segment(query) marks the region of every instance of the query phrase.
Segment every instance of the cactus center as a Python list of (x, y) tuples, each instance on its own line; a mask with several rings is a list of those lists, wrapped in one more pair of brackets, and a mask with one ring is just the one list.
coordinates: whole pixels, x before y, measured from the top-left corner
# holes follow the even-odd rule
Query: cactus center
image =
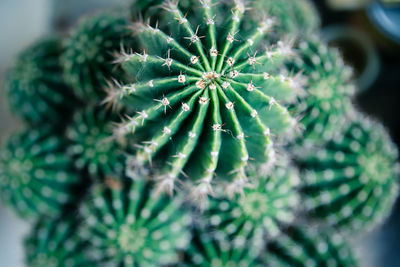
[[(361, 160), (366, 162), (361, 165), (364, 166), (365, 176), (366, 178), (367, 176), (369, 180), (377, 181), (375, 182), (381, 183), (385, 183), (388, 178), (392, 177), (391, 176), (389, 172), (388, 174), (388, 170), (392, 170), (393, 166), (391, 166), (391, 162), (388, 161), (387, 158), (380, 156), (382, 155), (376, 154), (377, 155), (372, 154), (371, 156), (361, 158), (363, 159)], [(381, 178), (385, 178), (387, 179), (383, 179)]]
[(245, 214), (249, 217), (254, 220), (260, 220), (268, 211), (268, 198), (269, 197), (264, 194), (258, 192), (254, 192), (249, 194), (245, 197), (240, 200), (242, 209)]
[(129, 225), (124, 224), (126, 225), (121, 226), (118, 238), (118, 243), (123, 251), (126, 253), (136, 253), (140, 251), (145, 246), (145, 242), (148, 236), (148, 230), (145, 228), (134, 229)]

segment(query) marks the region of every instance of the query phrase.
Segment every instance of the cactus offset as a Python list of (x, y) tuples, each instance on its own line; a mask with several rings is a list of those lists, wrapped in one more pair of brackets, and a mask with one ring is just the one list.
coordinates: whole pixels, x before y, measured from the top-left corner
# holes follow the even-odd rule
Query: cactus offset
[(355, 91), (354, 85), (350, 80), (352, 73), (351, 68), (345, 65), (337, 49), (330, 48), (321, 40), (321, 37), (313, 36), (304, 41), (301, 41), (298, 48), (300, 57), (295, 58), (293, 68), (295, 72), (302, 72), (308, 79), (306, 89), (306, 93), (293, 108), (302, 116), (301, 122), (305, 129), (302, 136), (298, 141), (307, 145), (314, 145), (330, 139), (336, 134), (340, 134), (340, 130), (338, 130), (338, 123), (342, 122), (344, 118), (352, 114), (354, 109), (351, 102), (351, 98)]
[(25, 241), (25, 261), (28, 266), (35, 267), (53, 267), (64, 266), (68, 267), (77, 266), (92, 266), (93, 263), (88, 260), (85, 254), (86, 245), (76, 233), (77, 221), (71, 217), (64, 216), (55, 220), (51, 220), (42, 218), (34, 226)]
[(113, 56), (113, 52), (119, 51), (121, 44), (131, 45), (130, 38), (130, 32), (127, 27), (130, 23), (127, 19), (119, 15), (110, 13), (101, 13), (95, 16), (85, 19), (81, 23), (66, 42), (66, 50), (63, 56), (63, 61), (65, 69), (65, 79), (73, 88), (76, 95), (83, 100), (95, 99), (104, 95), (104, 89), (107, 80), (113, 72), (115, 77), (116, 72), (112, 69), (116, 67), (112, 65)]
[(24, 120), (32, 124), (53, 123), (59, 123), (61, 118), (65, 118), (74, 106), (80, 104), (74, 99), (72, 90), (64, 83), (62, 69), (59, 57), (63, 53), (64, 49), (61, 44), (61, 40), (57, 38), (48, 38), (38, 41), (24, 50), (18, 57), (12, 68), (8, 71), (5, 81), (5, 88), (12, 110)]
[(84, 220), (80, 231), (82, 238), (90, 243), (88, 253), (96, 264), (107, 264), (111, 266), (157, 266), (170, 264), (178, 261), (178, 250), (186, 248), (190, 238), (187, 226), (191, 219), (180, 210), (182, 203), (178, 197), (171, 199), (161, 196), (156, 196), (150, 188), (150, 184), (143, 181), (132, 182), (127, 178), (123, 182), (109, 178), (106, 182), (106, 186), (99, 186), (94, 188), (88, 200), (81, 206), (81, 215)]
[(74, 171), (69, 158), (64, 153), (65, 142), (60, 138), (51, 135), (49, 130), (31, 130), (12, 136), (6, 145), (0, 152), (0, 190), (2, 199), (16, 210), (19, 215), (25, 217), (36, 217), (40, 215), (53, 216), (58, 216), (62, 211), (63, 206), (75, 200), (74, 189), (79, 183), (79, 177)]
[(300, 164), (305, 171), (304, 175), (306, 184), (302, 190), (306, 199), (306, 205), (311, 214), (319, 218), (325, 218), (328, 224), (356, 229), (374, 226), (378, 222), (382, 221), (389, 213), (398, 193), (398, 185), (397, 180), (399, 167), (397, 163), (398, 153), (386, 132), (381, 125), (363, 117), (359, 113), (354, 121), (349, 123), (343, 135), (338, 135), (335, 139), (323, 146), (312, 149), (307, 153), (303, 152), (299, 159)]
[(300, 181), (296, 169), (288, 165), (283, 167), (277, 167), (269, 177), (260, 177), (254, 188), (246, 188), (242, 196), (237, 196), (233, 199), (219, 198), (211, 198), (209, 206), (203, 215), (210, 224), (213, 230), (230, 237), (231, 242), (237, 247), (252, 245), (255, 248), (260, 248), (266, 239), (275, 238), (280, 234), (279, 224), (292, 222), (295, 216), (296, 206), (298, 206), (299, 198), (296, 189)]
[(85, 170), (93, 177), (104, 177), (108, 174), (116, 173), (122, 173), (124, 167), (122, 147), (116, 142), (110, 138), (112, 131), (112, 125), (110, 125), (112, 121), (116, 116), (111, 113), (105, 111), (99, 107), (90, 106), (85, 109), (79, 111), (75, 113), (73, 121), (66, 131), (67, 138), (69, 139), (70, 143), (67, 149), (67, 153), (74, 159), (75, 165), (79, 170)]
[[(121, 85), (117, 84), (109, 92), (106, 102), (117, 104), (127, 109), (127, 120), (116, 130), (119, 136), (124, 130), (131, 143), (137, 144), (135, 158), (138, 164), (149, 164), (161, 169), (157, 179), (160, 189), (171, 193), (177, 180), (184, 179), (194, 185), (194, 190), (206, 195), (211, 193), (213, 185), (227, 183), (232, 190), (240, 192), (248, 180), (245, 172), (250, 160), (257, 164), (275, 160), (273, 140), (270, 135), (287, 136), (287, 131), (298, 124), (296, 119), (292, 118), (284, 104), (295, 99), (298, 88), (296, 79), (279, 74), (284, 60), (293, 55), (290, 44), (281, 40), (265, 49), (269, 39), (268, 36), (274, 25), (274, 19), (270, 17), (265, 18), (249, 30), (243, 28), (251, 20), (247, 20), (249, 6), (243, 1), (214, 2), (201, 0), (197, 16), (182, 8), (174, 1), (166, 1), (159, 16), (160, 22), (153, 26), (137, 23), (132, 26), (143, 48), (141, 53), (128, 53), (124, 51), (116, 61), (121, 64), (124, 70), (136, 79), (136, 83)], [(159, 163), (169, 162), (161, 167)], [(186, 16), (186, 11), (192, 15)]]

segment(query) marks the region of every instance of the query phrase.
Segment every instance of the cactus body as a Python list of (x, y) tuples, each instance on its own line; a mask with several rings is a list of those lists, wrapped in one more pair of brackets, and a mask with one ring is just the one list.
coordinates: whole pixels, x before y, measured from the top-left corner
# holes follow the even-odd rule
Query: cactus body
[(86, 257), (84, 253), (86, 245), (76, 233), (77, 222), (70, 217), (68, 218), (64, 216), (60, 219), (55, 220), (41, 219), (36, 223), (25, 241), (25, 251), (26, 255), (25, 260), (27, 266), (34, 267), (57, 267), (61, 266), (72, 267), (78, 267), (93, 266), (91, 262)]
[(134, 182), (128, 181), (124, 184), (110, 178), (106, 183), (109, 188), (95, 188), (87, 202), (81, 208), (81, 215), (84, 220), (80, 231), (82, 238), (90, 243), (88, 253), (95, 263), (113, 266), (156, 266), (172, 264), (178, 261), (178, 249), (186, 248), (190, 237), (187, 227), (190, 219), (180, 210), (181, 202), (178, 198), (171, 199), (154, 195), (149, 184), (143, 181)]
[[(243, 0), (220, 2), (207, 0), (199, 2), (197, 12), (183, 8), (175, 1), (165, 1), (159, 17), (159, 23), (152, 26), (139, 23), (132, 25), (144, 49), (139, 53), (127, 53), (123, 51), (117, 61), (121, 63), (124, 70), (136, 79), (135, 83), (114, 86), (109, 92), (106, 102), (118, 104), (127, 109), (127, 120), (116, 130), (120, 135), (123, 130), (133, 143), (137, 144), (135, 157), (138, 163), (159, 167), (159, 163), (164, 163), (158, 178), (160, 188), (171, 193), (177, 180), (182, 179), (192, 183), (196, 192), (203, 188), (202, 194), (211, 194), (212, 183), (236, 185), (235, 191), (241, 191), (247, 180), (245, 170), (251, 158), (256, 163), (272, 162), (275, 158), (273, 141), (270, 135), (287, 136), (288, 129), (295, 127), (297, 122), (289, 113), (285, 105), (296, 97), (298, 86), (296, 79), (279, 74), (284, 60), (292, 55), (290, 43), (280, 40), (274, 44), (268, 34), (273, 30), (274, 20), (269, 16), (256, 23), (249, 19), (251, 5)], [(250, 24), (254, 27), (247, 29)]]
[(64, 50), (59, 39), (55, 38), (49, 38), (38, 41), (23, 51), (18, 57), (14, 65), (7, 74), (5, 82), (5, 88), (12, 110), (23, 119), (31, 124), (50, 123), (59, 123), (61, 118), (65, 118), (73, 107), (78, 104), (74, 99), (72, 90), (64, 83), (61, 64), (59, 57)]
[(339, 136), (324, 146), (312, 149), (301, 157), (300, 163), (306, 171), (304, 175), (306, 182), (303, 192), (307, 200), (305, 203), (311, 214), (319, 218), (325, 218), (328, 223), (336, 226), (349, 227), (359, 229), (363, 227), (374, 225), (388, 215), (397, 195), (398, 187), (397, 179), (398, 177), (397, 152), (388, 135), (381, 125), (358, 115), (356, 119), (348, 125), (344, 134)]
[(79, 182), (79, 176), (74, 173), (70, 160), (64, 153), (65, 144), (63, 140), (49, 134), (49, 131), (40, 131), (32, 130), (12, 136), (0, 153), (0, 189), (2, 199), (16, 210), (18, 214), (24, 217), (37, 217), (38, 215), (55, 216), (59, 215), (62, 211), (63, 206), (74, 200), (74, 190)]
[(76, 95), (83, 100), (94, 99), (104, 95), (104, 87), (112, 72), (115, 67), (112, 63), (113, 59), (113, 52), (119, 51), (120, 47), (124, 40), (128, 43), (130, 42), (125, 39), (129, 39), (129, 31), (127, 27), (129, 23), (127, 19), (119, 15), (108, 13), (102, 13), (92, 17), (88, 18), (81, 23), (66, 42), (66, 50), (63, 56), (63, 62), (65, 69), (65, 79), (73, 88)]
[(214, 230), (228, 237), (236, 247), (253, 245), (254, 249), (262, 247), (265, 240), (278, 237), (280, 233), (279, 225), (282, 223), (289, 223), (294, 220), (296, 208), (299, 200), (296, 189), (300, 181), (298, 174), (295, 168), (288, 166), (284, 167), (277, 167), (273, 174), (268, 177), (264, 177), (260, 178), (254, 188), (246, 188), (242, 196), (237, 196), (233, 199), (220, 198), (211, 198), (208, 209), (205, 211), (204, 216)]
[(110, 112), (106, 112), (99, 107), (89, 106), (87, 108), (77, 112), (74, 116), (73, 122), (67, 130), (66, 134), (70, 142), (67, 152), (74, 160), (76, 167), (81, 170), (85, 170), (93, 177), (104, 177), (108, 174), (113, 173), (121, 173), (123, 169), (124, 165), (123, 155), (121, 146), (114, 140), (110, 138), (112, 131), (112, 125), (110, 125), (115, 116)]
[(332, 266), (358, 266), (357, 260), (354, 256), (352, 251), (344, 239), (340, 234), (330, 231), (325, 232), (315, 229), (299, 229), (301, 228), (291, 226), (284, 229), (284, 233), (281, 237), (268, 244), (267, 251), (263, 254), (263, 258), (269, 265), (267, 266), (318, 266), (325, 267)]
[(300, 42), (298, 50), (300, 57), (295, 58), (294, 67), (294, 71), (303, 73), (308, 79), (304, 97), (300, 101), (300, 103), (293, 107), (302, 117), (301, 122), (304, 126), (304, 131), (300, 141), (306, 145), (314, 145), (330, 139), (336, 134), (341, 133), (337, 126), (342, 122), (344, 118), (352, 114), (354, 109), (351, 103), (351, 98), (354, 92), (354, 85), (351, 81), (352, 72), (350, 68), (345, 65), (339, 53), (336, 49), (330, 48), (318, 37), (314, 36), (305, 41)]

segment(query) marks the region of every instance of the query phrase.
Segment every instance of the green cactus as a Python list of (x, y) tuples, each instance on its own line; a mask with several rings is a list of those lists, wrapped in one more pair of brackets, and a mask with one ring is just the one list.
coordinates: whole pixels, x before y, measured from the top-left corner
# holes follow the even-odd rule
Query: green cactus
[(348, 125), (344, 134), (338, 136), (326, 145), (311, 149), (306, 153), (302, 152), (299, 161), (303, 169), (306, 184), (302, 190), (306, 199), (305, 203), (307, 208), (313, 216), (325, 219), (331, 225), (355, 229), (374, 226), (378, 222), (382, 221), (389, 213), (398, 193), (398, 173), (399, 167), (396, 162), (398, 155), (395, 146), (382, 126), (358, 114), (355, 120)]
[(74, 194), (76, 186), (79, 184), (79, 177), (73, 170), (70, 160), (64, 153), (65, 141), (52, 135), (50, 130), (29, 130), (13, 136), (10, 139), (0, 152), (0, 196), (7, 203), (21, 216), (26, 217), (36, 217), (39, 215), (54, 216), (58, 216), (62, 211), (63, 206), (75, 200)]
[(85, 254), (86, 245), (76, 233), (77, 221), (69, 217), (64, 216), (56, 220), (52, 220), (41, 218), (35, 225), (29, 234), (25, 241), (25, 263), (31, 267), (57, 267), (61, 266), (72, 267), (77, 267), (94, 266), (87, 258)]
[(219, 198), (211, 198), (208, 207), (204, 213), (205, 218), (211, 225), (212, 229), (229, 237), (236, 246), (252, 245), (256, 248), (260, 248), (265, 240), (278, 237), (280, 233), (279, 224), (284, 223), (289, 223), (294, 220), (296, 208), (299, 204), (299, 198), (296, 189), (300, 181), (296, 169), (290, 166), (276, 167), (272, 175), (258, 179), (257, 184), (253, 187), (244, 189), (243, 196), (237, 196), (233, 199)]
[(358, 266), (358, 262), (349, 246), (340, 234), (330, 231), (322, 231), (316, 228), (301, 229), (298, 227), (289, 226), (291, 227), (285, 227), (284, 234), (280, 238), (268, 243), (267, 250), (263, 255), (262, 259), (270, 265), (267, 266), (296, 266), (300, 267), (307, 266), (318, 266), (322, 267), (335, 266), (351, 267)]
[[(253, 15), (254, 15), (253, 20), (261, 19), (259, 17), (267, 14), (273, 16), (280, 21), (277, 27), (279, 29), (279, 33), (286, 34), (297, 34), (307, 32), (314, 32), (319, 25), (319, 18), (315, 8), (309, 0), (281, 0), (277, 1), (265, 0), (252, 1), (252, 9), (247, 10)], [(165, 0), (147, 0), (149, 1), (134, 0), (131, 8), (133, 17), (136, 18), (142, 16), (146, 18), (158, 19), (160, 7)], [(195, 7), (195, 8), (208, 1), (190, 0), (180, 0), (179, 4), (186, 8), (191, 7)]]
[(156, 266), (167, 265), (178, 261), (178, 250), (186, 248), (190, 238), (187, 226), (191, 219), (181, 209), (182, 202), (178, 198), (170, 199), (164, 196), (154, 195), (149, 183), (143, 182), (144, 176), (141, 181), (133, 182), (129, 179), (123, 182), (109, 178), (104, 186), (95, 187), (89, 199), (81, 208), (81, 216), (84, 220), (80, 232), (81, 237), (89, 242), (88, 254), (96, 264), (112, 266)]
[(330, 139), (336, 134), (339, 133), (337, 125), (346, 117), (353, 113), (353, 108), (351, 102), (351, 97), (355, 91), (354, 84), (349, 80), (352, 76), (352, 72), (351, 68), (345, 65), (337, 49), (329, 48), (325, 42), (321, 40), (321, 37), (311, 36), (305, 41), (301, 41), (298, 47), (300, 57), (295, 57), (293, 69), (296, 72), (301, 72), (308, 78), (305, 95), (300, 100), (293, 108), (302, 117), (301, 122), (304, 126), (304, 131), (299, 141), (308, 145), (313, 145), (318, 142), (320, 143)]
[(65, 84), (62, 75), (62, 69), (59, 57), (63, 53), (64, 49), (59, 39), (54, 37), (40, 40), (30, 46), (20, 53), (14, 64), (7, 74), (5, 81), (4, 87), (8, 97), (9, 103), (13, 111), (24, 120), (32, 124), (49, 123), (59, 123), (61, 118), (65, 118), (74, 106), (79, 104), (74, 98), (72, 90)]
[(112, 125), (109, 125), (115, 117), (111, 112), (105, 112), (102, 107), (91, 106), (75, 113), (73, 123), (67, 128), (66, 135), (70, 142), (67, 152), (74, 159), (76, 168), (80, 170), (85, 170), (93, 177), (104, 177), (111, 173), (122, 173), (124, 166), (124, 158), (122, 148), (117, 142), (110, 137), (112, 133)]
[(185, 253), (183, 266), (200, 267), (241, 267), (250, 266), (259, 267), (264, 266), (261, 261), (257, 258), (258, 254), (250, 249), (241, 247), (237, 247), (225, 237), (221, 236), (217, 236), (213, 233), (205, 233), (201, 231), (196, 231), (189, 247)]
[(112, 70), (116, 67), (112, 63), (114, 58), (113, 53), (120, 50), (121, 44), (131, 44), (130, 39), (130, 32), (128, 29), (129, 21), (120, 15), (109, 13), (101, 13), (93, 17), (88, 18), (82, 21), (66, 42), (66, 50), (63, 56), (63, 62), (65, 69), (65, 79), (73, 87), (74, 91), (79, 98), (86, 101), (92, 98), (96, 99), (104, 95), (103, 89), (106, 85), (106, 81), (110, 78), (112, 72), (115, 77), (118, 71)]
[(270, 16), (255, 24), (251, 29), (243, 28), (251, 22), (248, 11), (250, 4), (238, 0), (234, 1), (215, 2), (207, 0), (202, 2), (196, 12), (191, 9), (182, 9), (176, 1), (165, 1), (155, 27), (138, 22), (132, 26), (144, 50), (140, 53), (128, 53), (123, 51), (117, 60), (126, 72), (135, 78), (137, 82), (123, 85), (116, 84), (110, 91), (105, 101), (126, 108), (128, 119), (115, 130), (120, 134), (124, 132), (129, 138), (129, 143), (135, 144), (135, 157), (137, 165), (150, 164), (155, 169), (160, 169), (157, 179), (159, 188), (172, 193), (177, 180), (185, 180), (196, 191), (206, 195), (211, 193), (212, 184), (228, 184), (231, 189), (240, 192), (247, 181), (245, 170), (250, 160), (257, 164), (275, 160), (274, 145), (271, 136), (288, 137), (290, 130), (297, 126), (297, 120), (290, 115), (285, 104), (295, 99), (299, 89), (296, 77), (287, 77), (280, 74), (284, 60), (293, 55), (290, 43), (283, 40), (268, 45), (274, 21)]

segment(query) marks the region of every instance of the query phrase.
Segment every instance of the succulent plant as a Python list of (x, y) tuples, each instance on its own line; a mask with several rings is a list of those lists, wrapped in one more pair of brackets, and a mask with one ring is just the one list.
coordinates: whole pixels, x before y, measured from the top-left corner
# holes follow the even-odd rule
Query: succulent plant
[(87, 170), (92, 177), (104, 177), (112, 173), (122, 173), (124, 166), (124, 158), (121, 145), (115, 140), (109, 137), (112, 135), (112, 127), (111, 123), (115, 116), (112, 112), (105, 111), (102, 107), (94, 106), (90, 106), (75, 113), (72, 124), (67, 128), (66, 135), (70, 142), (66, 152), (74, 159), (75, 165), (79, 170)]
[(253, 22), (251, 29), (243, 28), (253, 21), (248, 19), (250, 4), (240, 0), (219, 2), (202, 0), (197, 13), (190, 9), (184, 9), (175, 1), (166, 1), (155, 25), (137, 23), (132, 26), (144, 50), (139, 53), (128, 53), (123, 51), (117, 60), (126, 72), (136, 79), (136, 83), (116, 84), (109, 92), (105, 101), (126, 108), (127, 120), (116, 129), (117, 135), (126, 134), (129, 138), (129, 143), (135, 144), (135, 153), (136, 163), (140, 165), (148, 164), (158, 171), (157, 177), (159, 189), (173, 193), (175, 182), (184, 180), (193, 186), (195, 191), (205, 195), (211, 194), (212, 184), (228, 184), (230, 189), (240, 192), (248, 181), (245, 170), (250, 160), (256, 163), (274, 162), (275, 158), (272, 136), (287, 137), (291, 129), (297, 126), (297, 120), (290, 115), (284, 104), (295, 99), (299, 88), (296, 77), (288, 77), (281, 74), (284, 60), (293, 55), (290, 43), (281, 40), (269, 45), (269, 35), (273, 28), (274, 21), (270, 16), (257, 23)]
[(247, 246), (251, 245), (255, 248), (261, 248), (266, 240), (277, 237), (280, 233), (279, 224), (284, 223), (291, 223), (295, 217), (296, 208), (299, 204), (299, 197), (296, 190), (300, 181), (296, 169), (290, 166), (277, 167), (271, 175), (267, 177), (262, 177), (258, 179), (257, 184), (253, 187), (244, 189), (243, 196), (238, 195), (232, 199), (215, 197), (210, 199), (209, 204), (203, 215), (206, 221), (210, 223), (214, 232), (219, 232), (228, 237), (236, 247)]
[(338, 233), (327, 230), (323, 231), (317, 228), (302, 228), (290, 226), (283, 230), (284, 234), (280, 236), (280, 238), (273, 241), (268, 244), (267, 251), (263, 255), (262, 259), (270, 265), (267, 266), (319, 266), (323, 267), (334, 266), (358, 266), (358, 262), (353, 252), (342, 236)]
[(301, 122), (304, 126), (304, 130), (299, 141), (308, 145), (312, 145), (323, 142), (332, 138), (335, 134), (339, 134), (337, 125), (346, 117), (352, 114), (354, 109), (351, 102), (351, 98), (355, 91), (353, 82), (351, 82), (352, 72), (351, 68), (345, 65), (337, 49), (331, 48), (318, 36), (310, 36), (305, 40), (301, 41), (298, 46), (299, 56), (294, 59), (293, 72), (301, 72), (308, 80), (305, 89), (306, 93), (293, 108), (302, 117)]
[(76, 233), (77, 221), (70, 216), (64, 216), (55, 220), (42, 218), (35, 224), (25, 241), (25, 261), (27, 266), (34, 267), (57, 267), (61, 266), (72, 267), (94, 266), (92, 264), (85, 255), (85, 249), (86, 245)]
[(259, 267), (263, 266), (261, 261), (258, 258), (258, 252), (250, 250), (245, 247), (236, 247), (230, 240), (223, 236), (217, 236), (213, 233), (204, 232), (200, 231), (196, 231), (188, 249), (185, 252), (183, 266), (210, 267), (222, 267), (226, 266), (233, 267), (258, 266)]
[(165, 196), (155, 195), (149, 183), (145, 182), (142, 176), (142, 181), (134, 181), (127, 179), (123, 181), (109, 178), (104, 185), (95, 187), (90, 197), (81, 208), (81, 216), (84, 220), (80, 232), (81, 237), (89, 242), (88, 254), (95, 263), (110, 266), (156, 266), (172, 264), (178, 262), (178, 250), (186, 248), (190, 239), (190, 235), (187, 227), (190, 222), (190, 217), (181, 210), (182, 203), (178, 197), (170, 199)]
[(345, 127), (345, 132), (323, 146), (311, 149), (307, 153), (303, 151), (299, 161), (304, 171), (305, 185), (302, 190), (306, 199), (305, 203), (307, 208), (314, 217), (327, 219), (328, 224), (356, 229), (373, 226), (384, 219), (389, 213), (398, 193), (398, 173), (399, 167), (397, 161), (398, 155), (397, 150), (383, 127), (379, 124), (358, 114), (354, 120)]
[(64, 153), (65, 143), (61, 138), (51, 135), (52, 131), (43, 129), (39, 131), (30, 129), (30, 130), (12, 136), (0, 152), (0, 195), (3, 200), (16, 210), (19, 215), (25, 217), (37, 217), (38, 215), (57, 216), (61, 213), (64, 206), (75, 200), (74, 193), (76, 188), (80, 182), (80, 178), (74, 171), (70, 160)]
[(72, 90), (66, 85), (63, 79), (62, 68), (59, 57), (64, 51), (61, 40), (55, 37), (49, 37), (36, 42), (21, 52), (6, 76), (4, 87), (8, 97), (12, 110), (24, 120), (32, 124), (53, 123), (59, 122), (61, 118), (65, 118), (73, 107), (79, 103), (74, 99)]
[(131, 44), (129, 39), (130, 33), (127, 27), (129, 24), (129, 20), (121, 15), (110, 13), (100, 13), (95, 16), (87, 18), (82, 21), (66, 42), (66, 50), (63, 56), (63, 62), (65, 69), (65, 79), (73, 88), (76, 95), (83, 100), (89, 100), (98, 98), (104, 95), (104, 88), (112, 72), (114, 77), (121, 78), (115, 74), (119, 71), (113, 70), (115, 66), (112, 62), (114, 58), (113, 52), (119, 51), (122, 44)]

